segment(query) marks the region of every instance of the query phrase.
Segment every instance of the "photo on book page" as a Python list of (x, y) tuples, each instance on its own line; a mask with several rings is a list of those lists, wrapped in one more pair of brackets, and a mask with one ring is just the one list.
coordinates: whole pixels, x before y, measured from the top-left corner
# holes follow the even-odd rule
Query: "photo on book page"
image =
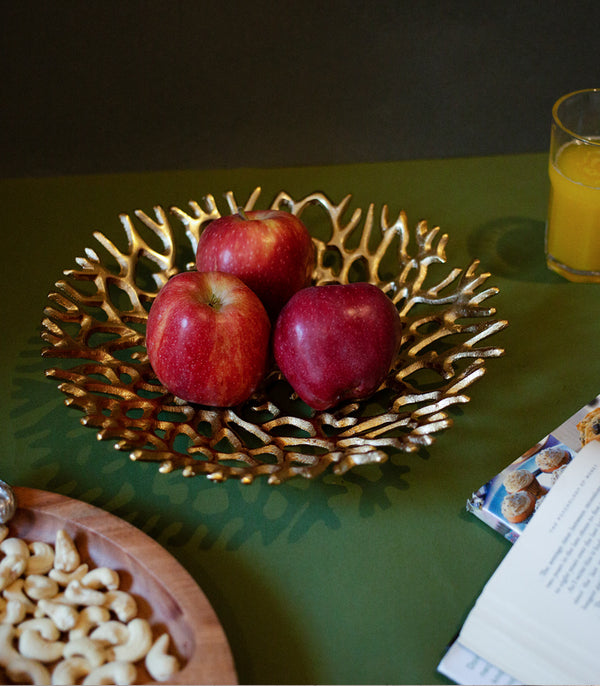
[(479, 518), (510, 541), (515, 542), (571, 460), (575, 459), (579, 450), (592, 440), (600, 439), (600, 394), (592, 402), (585, 405), (554, 430), (471, 495), (467, 502), (467, 510)]

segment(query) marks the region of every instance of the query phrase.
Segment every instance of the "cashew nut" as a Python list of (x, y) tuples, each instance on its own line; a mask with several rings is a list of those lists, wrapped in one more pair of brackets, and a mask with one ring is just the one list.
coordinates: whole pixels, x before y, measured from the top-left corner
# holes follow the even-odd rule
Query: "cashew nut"
[(25, 606), (27, 613), (33, 614), (36, 609), (36, 605), (23, 593), (24, 581), (22, 578), (17, 579), (11, 584), (5, 588), (2, 594), (6, 600), (17, 600)]
[(54, 562), (54, 550), (49, 544), (39, 541), (35, 541), (29, 544), (30, 557), (29, 557), (26, 570), (26, 574), (47, 574), (53, 566)]
[(116, 614), (117, 618), (123, 622), (128, 622), (136, 616), (137, 612), (137, 604), (134, 598), (128, 592), (117, 590), (112, 591), (107, 591), (105, 594), (104, 606)]
[(156, 640), (147, 654), (145, 660), (145, 666), (150, 676), (156, 681), (163, 682), (171, 678), (179, 669), (179, 663), (176, 657), (168, 653), (169, 645), (169, 635), (163, 632)]
[(100, 606), (104, 604), (105, 599), (105, 595), (103, 592), (90, 588), (83, 587), (81, 581), (73, 580), (66, 586), (64, 593), (64, 601), (74, 605), (86, 605), (84, 606), (96, 605)]
[(33, 684), (37, 686), (49, 686), (51, 683), (51, 678), (49, 670), (40, 662), (34, 659), (23, 657), (19, 655), (6, 668), (7, 675), (14, 683), (21, 684)]
[(60, 631), (52, 621), (51, 619), (47, 617), (41, 618), (34, 618), (21, 622), (16, 628), (17, 634), (20, 635), (24, 630), (31, 629), (37, 631), (45, 639), (49, 641), (55, 641), (59, 639), (60, 635)]
[(3, 590), (19, 577), (26, 570), (27, 559), (21, 556), (7, 555), (0, 563), (0, 590)]
[(7, 557), (12, 556), (21, 557), (27, 559), (31, 555), (27, 544), (22, 539), (15, 537), (11, 537), (9, 538), (5, 538), (0, 545), (0, 551), (4, 553)]
[(121, 645), (117, 645), (111, 650), (115, 660), (120, 661), (135, 662), (144, 658), (152, 646), (153, 639), (151, 629), (147, 620), (140, 618), (134, 618), (127, 624), (128, 636), (126, 643)]
[(55, 542), (55, 551), (54, 568), (60, 571), (67, 572), (73, 572), (80, 564), (80, 556), (72, 538), (63, 528), (57, 531)]
[(4, 606), (0, 612), (0, 623), (14, 625), (23, 621), (26, 615), (27, 608), (21, 601), (12, 599), (4, 602)]
[(19, 636), (18, 648), (22, 656), (40, 661), (46, 663), (54, 662), (62, 657), (65, 643), (60, 641), (50, 641), (45, 639), (37, 629), (27, 628)]
[(0, 527), (0, 542), (1, 542), (7, 538), (8, 534), (8, 528), (5, 524), (1, 524)]
[(98, 606), (90, 606), (83, 609), (79, 614), (76, 624), (69, 632), (69, 638), (70, 640), (84, 636), (87, 636), (92, 628), (110, 620), (110, 613), (107, 608)]
[(65, 587), (73, 580), (80, 580), (87, 574), (89, 567), (87, 563), (83, 563), (77, 567), (74, 571), (70, 572), (61, 571), (55, 568), (51, 569), (48, 574), (52, 579), (56, 580), (59, 585)]
[(117, 620), (110, 620), (100, 625), (90, 633), (90, 638), (105, 645), (119, 645), (126, 644), (129, 638), (129, 630), (127, 625)]
[(52, 684), (55, 686), (73, 686), (78, 683), (78, 680), (87, 675), (90, 671), (90, 666), (87, 660), (82, 657), (75, 656), (62, 660), (57, 663), (52, 672)]
[(78, 612), (75, 607), (58, 602), (54, 600), (40, 599), (38, 605), (39, 612), (49, 617), (61, 631), (69, 631), (74, 628), (78, 617)]
[(110, 590), (116, 590), (119, 588), (120, 580), (118, 572), (107, 567), (99, 567), (90, 571), (81, 579), (81, 583), (84, 587), (96, 589), (103, 588)]
[(13, 640), (16, 633), (14, 627), (9, 625), (0, 625), (0, 666), (4, 667), (8, 676), (15, 683), (50, 684), (50, 675), (45, 666), (35, 660), (23, 657), (19, 653), (13, 646)]
[(47, 599), (55, 597), (58, 593), (58, 583), (54, 580), (42, 574), (31, 574), (25, 578), (24, 585), (24, 591), (32, 600), (39, 600), (43, 598)]
[(77, 656), (85, 658), (88, 662), (91, 669), (95, 669), (106, 662), (106, 652), (94, 641), (88, 637), (82, 637), (72, 640), (65, 644), (63, 654), (65, 658)]
[(116, 661), (107, 663), (91, 671), (87, 677), (82, 682), (84, 686), (101, 686), (107, 684), (117, 684), (120, 686), (127, 686), (134, 683), (137, 677), (137, 670), (133, 664), (126, 662), (120, 662)]
[(20, 657), (19, 653), (13, 646), (13, 639), (16, 634), (14, 627), (10, 625), (0, 625), (0, 666), (7, 667), (7, 665)]

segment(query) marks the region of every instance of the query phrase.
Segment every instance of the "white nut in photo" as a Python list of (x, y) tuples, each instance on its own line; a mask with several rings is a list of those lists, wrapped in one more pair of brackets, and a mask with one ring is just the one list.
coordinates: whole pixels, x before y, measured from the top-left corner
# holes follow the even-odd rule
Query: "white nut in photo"
[(82, 637), (73, 640), (66, 643), (63, 653), (64, 657), (68, 658), (76, 656), (86, 658), (92, 670), (106, 662), (106, 651), (89, 637)]
[(3, 590), (11, 584), (24, 573), (27, 563), (27, 559), (21, 556), (7, 555), (0, 563), (0, 590)]
[(50, 641), (44, 638), (37, 629), (27, 628), (19, 635), (18, 646), (19, 651), (22, 656), (40, 661), (44, 663), (49, 663), (54, 662), (62, 657), (65, 643), (61, 641)]
[(27, 612), (27, 608), (25, 604), (18, 600), (12, 599), (4, 602), (4, 605), (0, 611), (0, 621), (2, 624), (15, 625), (21, 622), (25, 619)]
[(70, 631), (76, 625), (78, 617), (78, 610), (73, 606), (58, 602), (54, 600), (40, 599), (38, 602), (38, 610), (41, 615), (50, 617), (52, 620), (61, 631)]
[(42, 637), (48, 641), (57, 641), (60, 637), (60, 631), (49, 617), (43, 617), (41, 618), (34, 618), (26, 620), (20, 623), (16, 628), (17, 635), (21, 635), (25, 630), (30, 629), (37, 631)]
[(37, 660), (20, 656), (15, 659), (6, 667), (6, 673), (13, 683), (18, 684), (33, 684), (36, 686), (50, 686), (51, 682), (51, 677), (50, 672), (47, 667)]
[(93, 670), (82, 682), (83, 686), (101, 686), (109, 684), (117, 684), (120, 686), (127, 686), (135, 683), (137, 676), (137, 669), (133, 664), (126, 662), (109, 662)]
[(26, 574), (46, 574), (52, 569), (54, 562), (54, 549), (47, 543), (39, 541), (33, 541), (29, 545), (30, 556), (27, 563)]
[(69, 573), (77, 569), (81, 562), (79, 553), (71, 536), (62, 528), (57, 531), (55, 542), (55, 551), (54, 568), (60, 571)]
[(129, 638), (129, 630), (127, 625), (117, 620), (110, 620), (101, 624), (90, 633), (90, 638), (106, 646), (113, 646), (126, 644)]
[(91, 588), (87, 588), (83, 586), (81, 581), (73, 580), (66, 587), (64, 591), (64, 601), (70, 604), (87, 606), (94, 605), (102, 606), (105, 602), (105, 593), (101, 591)]
[(25, 541), (16, 537), (10, 537), (3, 540), (0, 544), (0, 551), (6, 556), (13, 556), (22, 557), (27, 560), (29, 558), (30, 554), (29, 548)]
[(128, 593), (124, 591), (116, 590), (114, 591), (106, 591), (104, 606), (114, 613), (121, 622), (128, 622), (137, 615), (137, 604), (134, 598)]
[(164, 633), (157, 638), (146, 656), (145, 661), (146, 669), (151, 677), (156, 681), (163, 682), (169, 680), (178, 672), (180, 667), (179, 662), (176, 657), (168, 653), (170, 640), (168, 633)]
[(11, 584), (4, 589), (2, 593), (3, 598), (7, 600), (14, 600), (18, 601), (24, 605), (28, 614), (34, 614), (36, 609), (36, 605), (30, 598), (26, 596), (23, 589), (24, 587), (24, 578), (18, 578)]
[(56, 581), (60, 586), (65, 587), (72, 581), (76, 580), (80, 581), (89, 571), (89, 567), (87, 563), (83, 563), (71, 572), (67, 572), (53, 568), (48, 572), (48, 576)]
[(120, 578), (117, 571), (106, 567), (98, 567), (88, 572), (81, 580), (81, 584), (86, 587), (96, 589), (103, 588), (107, 590), (118, 590), (120, 583)]
[(98, 606), (90, 606), (82, 609), (79, 613), (76, 624), (69, 632), (69, 639), (71, 640), (84, 636), (88, 636), (91, 630), (95, 627), (109, 621), (110, 617), (110, 613), (107, 608)]
[(152, 632), (149, 624), (147, 620), (140, 618), (134, 618), (127, 624), (128, 634), (127, 642), (121, 645), (117, 645), (111, 650), (115, 660), (119, 661), (136, 662), (144, 658), (152, 646), (153, 640)]
[(0, 625), (0, 666), (6, 668), (8, 664), (19, 658), (20, 656), (18, 652), (13, 645), (13, 639), (15, 638), (16, 634), (14, 627), (10, 625), (6, 624), (4, 625)]
[(57, 582), (46, 575), (38, 574), (31, 574), (25, 578), (23, 587), (27, 596), (33, 600), (48, 599), (53, 598), (57, 595), (59, 590)]
[(88, 675), (91, 670), (90, 666), (87, 660), (82, 657), (75, 656), (59, 661), (52, 671), (52, 686), (73, 686), (78, 683), (80, 679)]

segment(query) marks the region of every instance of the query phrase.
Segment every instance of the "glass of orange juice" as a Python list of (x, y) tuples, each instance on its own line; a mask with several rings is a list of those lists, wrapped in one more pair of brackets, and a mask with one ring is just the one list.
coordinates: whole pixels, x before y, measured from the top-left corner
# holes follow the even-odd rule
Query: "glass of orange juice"
[(551, 142), (549, 159), (550, 193), (546, 233), (546, 259), (548, 267), (571, 281), (586, 282), (600, 282), (600, 88), (576, 91), (561, 97), (554, 105), (552, 112)]

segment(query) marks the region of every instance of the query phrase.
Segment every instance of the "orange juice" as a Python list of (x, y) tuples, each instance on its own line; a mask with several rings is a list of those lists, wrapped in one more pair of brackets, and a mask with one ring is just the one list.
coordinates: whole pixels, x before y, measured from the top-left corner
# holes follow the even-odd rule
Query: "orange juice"
[(547, 241), (547, 251), (549, 258), (549, 266), (571, 280), (577, 281), (592, 280), (584, 272), (597, 272), (597, 278), (600, 282), (600, 138), (596, 144), (569, 143), (559, 150), (554, 163), (550, 162), (549, 171), (551, 186), (548, 218)]

